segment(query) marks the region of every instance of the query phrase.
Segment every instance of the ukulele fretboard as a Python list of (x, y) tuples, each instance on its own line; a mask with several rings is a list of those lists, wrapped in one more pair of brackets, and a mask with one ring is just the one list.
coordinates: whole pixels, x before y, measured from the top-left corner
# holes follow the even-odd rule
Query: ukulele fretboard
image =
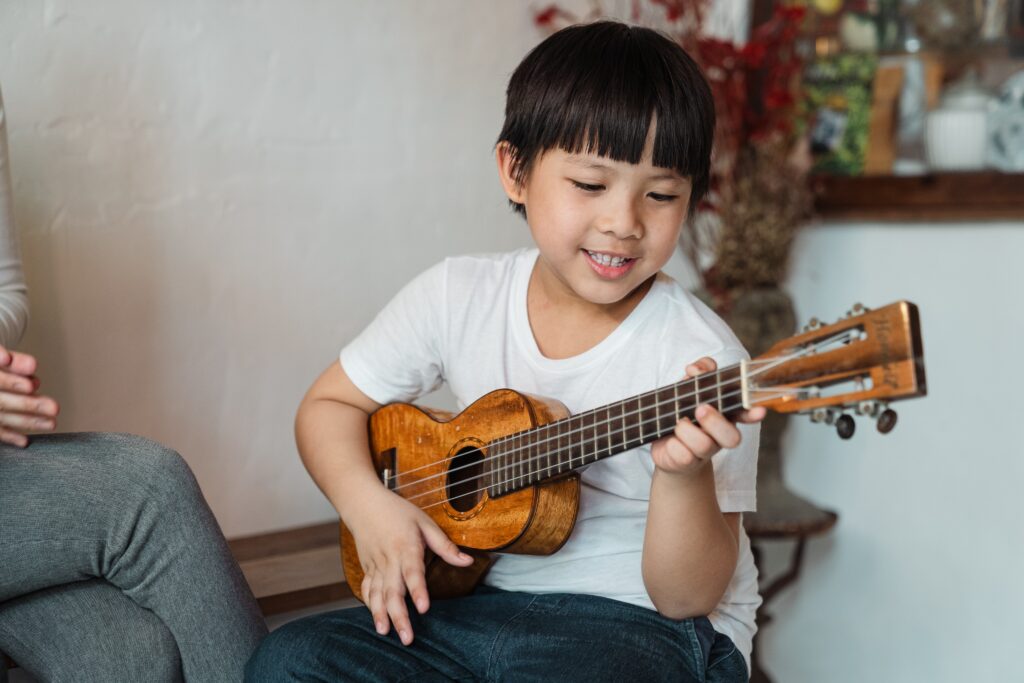
[(487, 446), (489, 454), (485, 461), (488, 496), (497, 497), (572, 471), (606, 458), (654, 441), (672, 432), (682, 417), (694, 419), (694, 412), (699, 405), (707, 403), (729, 417), (742, 410), (741, 366), (737, 364), (665, 387), (495, 440)]

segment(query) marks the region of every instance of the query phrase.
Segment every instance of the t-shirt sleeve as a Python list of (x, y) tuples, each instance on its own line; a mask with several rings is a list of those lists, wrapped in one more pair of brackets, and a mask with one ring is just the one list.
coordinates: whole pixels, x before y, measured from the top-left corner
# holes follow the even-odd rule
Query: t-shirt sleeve
[(369, 397), (378, 403), (407, 402), (437, 389), (444, 380), (444, 351), (446, 283), (446, 267), (444, 261), (422, 273), (402, 288), (366, 328), (340, 351), (340, 362), (352, 382)]
[[(756, 490), (757, 458), (759, 446), (760, 425), (737, 424), (741, 437), (741, 444), (733, 449), (724, 449), (711, 458), (715, 474), (716, 490), (719, 505), (722, 512), (752, 512), (756, 510)], [(710, 354), (720, 369), (750, 358), (741, 347), (728, 346), (716, 353)]]

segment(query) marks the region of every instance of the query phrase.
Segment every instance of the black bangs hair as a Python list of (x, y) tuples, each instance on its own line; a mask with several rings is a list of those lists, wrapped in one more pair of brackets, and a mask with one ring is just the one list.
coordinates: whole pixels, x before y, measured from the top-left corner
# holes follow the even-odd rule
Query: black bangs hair
[[(691, 179), (692, 189), (689, 206), (691, 212), (708, 190), (715, 115), (711, 91), (697, 64), (677, 43), (655, 31), (608, 20), (562, 29), (539, 44), (524, 58), (511, 77), (507, 91), (505, 121), (497, 142), (510, 144), (518, 180), (523, 183), (538, 156), (556, 147), (573, 154), (587, 152), (634, 164), (640, 162), (651, 121), (657, 119), (652, 161), (655, 166), (672, 169)], [(515, 210), (525, 216), (525, 206), (511, 202)]]

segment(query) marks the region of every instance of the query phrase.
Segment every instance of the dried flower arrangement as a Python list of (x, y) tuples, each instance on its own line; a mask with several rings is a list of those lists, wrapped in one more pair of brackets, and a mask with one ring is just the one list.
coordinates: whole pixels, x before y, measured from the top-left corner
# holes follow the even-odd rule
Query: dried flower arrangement
[[(771, 19), (753, 30), (745, 45), (705, 36), (701, 30), (709, 13), (710, 0), (632, 0), (630, 21), (660, 30), (682, 45), (705, 70), (716, 102), (717, 124), (710, 193), (700, 207), (684, 240), (684, 250), (700, 274), (715, 309), (727, 313), (738, 294), (755, 288), (778, 287), (785, 274), (791, 245), (797, 229), (809, 217), (812, 201), (807, 175), (811, 165), (805, 130), (801, 78), (803, 63), (796, 46), (804, 9), (778, 5)], [(553, 31), (567, 24), (597, 19), (606, 16), (596, 1), (587, 16), (577, 16), (554, 4), (535, 14), (535, 22), (544, 30)]]

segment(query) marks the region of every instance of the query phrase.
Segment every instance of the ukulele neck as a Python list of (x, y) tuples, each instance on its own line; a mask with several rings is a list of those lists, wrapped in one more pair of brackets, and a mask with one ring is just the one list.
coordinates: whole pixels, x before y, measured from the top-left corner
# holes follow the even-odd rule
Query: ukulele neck
[(730, 418), (743, 410), (743, 366), (737, 364), (616, 402), (493, 441), (488, 445), (489, 455), (486, 461), (487, 490), (490, 497), (498, 497), (561, 475), (566, 474), (598, 461), (652, 442), (673, 432), (678, 421), (685, 417), (695, 420), (696, 407), (708, 403)]

